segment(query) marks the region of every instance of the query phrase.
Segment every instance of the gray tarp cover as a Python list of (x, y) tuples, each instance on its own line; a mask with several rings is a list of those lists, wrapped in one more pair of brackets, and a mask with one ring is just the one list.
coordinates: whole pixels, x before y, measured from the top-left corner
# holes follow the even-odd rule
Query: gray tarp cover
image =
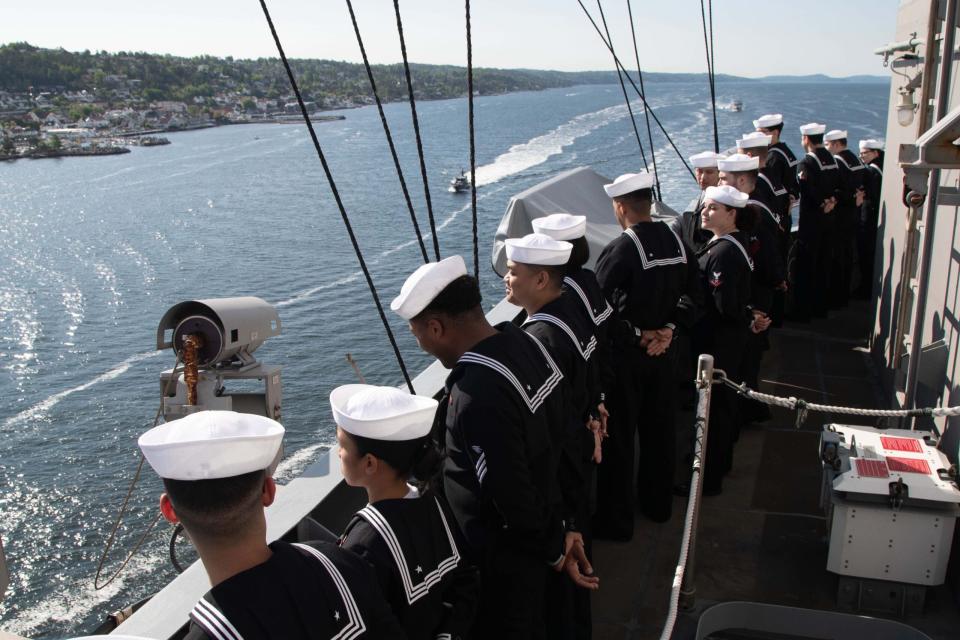
[[(587, 266), (592, 268), (602, 249), (622, 231), (615, 219), (610, 200), (603, 189), (603, 185), (611, 183), (611, 179), (596, 173), (590, 167), (580, 167), (559, 174), (515, 196), (511, 200), (495, 234), (492, 253), (492, 266), (501, 277), (506, 273), (506, 256), (504, 242), (507, 238), (521, 237), (532, 232), (531, 220), (555, 213), (567, 213), (587, 216), (587, 237), (590, 247), (590, 260)], [(678, 214), (659, 202), (655, 204), (655, 219), (668, 219)]]

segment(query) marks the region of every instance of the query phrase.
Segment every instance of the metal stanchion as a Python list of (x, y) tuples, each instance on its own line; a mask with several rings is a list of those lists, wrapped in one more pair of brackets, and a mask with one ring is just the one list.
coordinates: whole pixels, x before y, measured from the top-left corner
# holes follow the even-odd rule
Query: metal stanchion
[(714, 357), (708, 354), (700, 354), (698, 361), (696, 382), (698, 389), (698, 400), (695, 425), (696, 433), (694, 446), (693, 465), (688, 506), (689, 531), (688, 538), (688, 551), (680, 588), (680, 607), (687, 611), (694, 607), (696, 596), (695, 573), (695, 547), (699, 516), (699, 508), (702, 492), (709, 423), (709, 416), (714, 368)]

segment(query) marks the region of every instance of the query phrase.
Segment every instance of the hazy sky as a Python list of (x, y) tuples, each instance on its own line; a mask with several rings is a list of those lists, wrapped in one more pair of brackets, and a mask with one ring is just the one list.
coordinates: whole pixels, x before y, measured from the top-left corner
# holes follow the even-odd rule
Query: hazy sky
[[(208, 54), (249, 58), (277, 55), (257, 0), (161, 0), (149, 3), (113, 0), (47, 0), (16, 3), (16, 9), (2, 9), (0, 43), (26, 41), (38, 46), (77, 50), (142, 51), (180, 55)], [(748, 76), (823, 73), (834, 76), (887, 73), (872, 50), (893, 39), (898, 0), (714, 0), (714, 25), (717, 72)], [(475, 66), (575, 70), (612, 69), (611, 58), (574, 0), (472, 0)], [(632, 0), (642, 67), (649, 71), (698, 72), (705, 68), (699, 0)], [(360, 61), (360, 57), (344, 0), (267, 0), (288, 56)], [(462, 0), (401, 0), (408, 54), (413, 62), (465, 65), (464, 6)], [(368, 52), (373, 62), (397, 62), (400, 58), (392, 0), (353, 0)], [(604, 6), (617, 50), (624, 62), (634, 59), (625, 0), (605, 0)], [(598, 17), (596, 0), (583, 0), (585, 5)], [(748, 51), (739, 43), (751, 43)]]

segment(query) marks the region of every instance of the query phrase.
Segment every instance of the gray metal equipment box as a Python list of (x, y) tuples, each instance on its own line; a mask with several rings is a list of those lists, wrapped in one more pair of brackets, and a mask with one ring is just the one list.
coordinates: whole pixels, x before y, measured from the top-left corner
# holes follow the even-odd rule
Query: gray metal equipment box
[(821, 503), (825, 511), (830, 534), (827, 570), (844, 576), (927, 586), (938, 585), (944, 582), (955, 523), (960, 513), (960, 491), (948, 471), (950, 465), (945, 454), (936, 448), (936, 438), (928, 432), (831, 424), (825, 426), (821, 435), (820, 452), (824, 470)]

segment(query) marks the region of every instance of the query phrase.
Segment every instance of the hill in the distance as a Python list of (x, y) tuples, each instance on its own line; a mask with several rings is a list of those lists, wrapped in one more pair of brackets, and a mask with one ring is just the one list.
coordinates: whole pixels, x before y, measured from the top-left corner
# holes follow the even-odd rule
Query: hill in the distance
[[(109, 100), (129, 101), (176, 100), (197, 102), (225, 93), (247, 95), (259, 98), (278, 98), (291, 95), (284, 70), (276, 58), (245, 59), (219, 58), (210, 56), (180, 57), (139, 52), (72, 52), (61, 49), (42, 49), (23, 42), (0, 46), (0, 91), (15, 93), (47, 91), (87, 91)], [(363, 64), (328, 60), (298, 59), (292, 65), (306, 97), (321, 106), (347, 102), (357, 103), (369, 99), (370, 90)], [(475, 68), (474, 73), (475, 90), (481, 95), (579, 85), (617, 83), (615, 71), (566, 72), (545, 70)], [(411, 64), (418, 99), (457, 98), (466, 94), (466, 68), (446, 65)], [(373, 72), (381, 96), (386, 102), (407, 98), (402, 64), (374, 65)], [(859, 76), (849, 79), (838, 79), (825, 76), (773, 76), (758, 80), (718, 74), (717, 81), (837, 82), (846, 81), (888, 81), (884, 77)], [(651, 72), (643, 75), (651, 82), (706, 82), (706, 74), (672, 74)]]

